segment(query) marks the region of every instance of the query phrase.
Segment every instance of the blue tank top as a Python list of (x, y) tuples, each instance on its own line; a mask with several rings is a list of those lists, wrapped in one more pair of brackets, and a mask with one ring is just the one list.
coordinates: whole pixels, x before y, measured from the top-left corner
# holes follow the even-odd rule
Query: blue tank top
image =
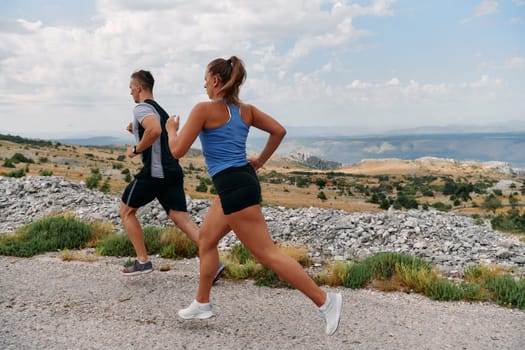
[(238, 167), (247, 165), (248, 161), (246, 153), (246, 144), (249, 128), (240, 115), (240, 106), (233, 104), (227, 104), (230, 117), (227, 123), (217, 128), (205, 130), (201, 130), (199, 136), (208, 172), (211, 177), (225, 169), (232, 167)]

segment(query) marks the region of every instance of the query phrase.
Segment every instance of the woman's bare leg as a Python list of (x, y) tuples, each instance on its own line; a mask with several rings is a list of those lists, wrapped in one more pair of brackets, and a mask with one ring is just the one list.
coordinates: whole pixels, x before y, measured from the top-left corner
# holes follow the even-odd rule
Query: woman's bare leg
[(302, 292), (314, 302), (319, 307), (325, 303), (326, 299), (326, 292), (319, 287), (315, 283), (305, 271), (299, 263), (292, 258), (279, 251), (272, 240), (268, 231), (265, 220), (259, 205), (254, 205), (237, 212), (224, 216), (233, 231), (248, 250), (252, 253), (259, 263), (273, 271), (283, 279)]
[(218, 242), (231, 230), (223, 213), (222, 207), (219, 199), (215, 198), (212, 203), (199, 231), (199, 241), (200, 275), (198, 292), (195, 299), (201, 303), (208, 303), (210, 299), (210, 293), (214, 278), (216, 273), (219, 260), (218, 247)]

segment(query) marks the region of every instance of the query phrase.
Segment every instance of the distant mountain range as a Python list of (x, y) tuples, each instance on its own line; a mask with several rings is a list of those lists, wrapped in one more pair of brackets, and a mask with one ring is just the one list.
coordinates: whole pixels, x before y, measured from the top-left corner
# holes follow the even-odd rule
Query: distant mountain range
[[(512, 168), (525, 169), (525, 130), (521, 128), (522, 124), (518, 123), (515, 130), (522, 131), (501, 131), (495, 126), (491, 132), (483, 128), (471, 129), (477, 132), (467, 132), (466, 128), (447, 127), (404, 130), (393, 131), (388, 133), (375, 135), (352, 135), (348, 128), (333, 128), (328, 127), (320, 128), (307, 127), (301, 128), (288, 128), (288, 134), (276, 153), (282, 156), (293, 156), (297, 158), (317, 157), (323, 160), (346, 164), (352, 164), (367, 159), (376, 159), (393, 158), (411, 160), (423, 157), (435, 157), (451, 159), (459, 161), (475, 161), (479, 162), (498, 161), (509, 163)], [(107, 136), (52, 139), (65, 144), (70, 144), (92, 146), (123, 145), (135, 142), (132, 135)], [(260, 152), (266, 141), (265, 134), (254, 129), (248, 140), (248, 153)], [(194, 148), (201, 148), (197, 140)]]
[[(297, 154), (314, 156), (327, 160), (348, 164), (356, 163), (365, 159), (395, 158), (407, 160), (411, 160), (427, 156), (452, 159), (460, 161), (475, 161), (480, 162), (495, 161), (508, 162), (512, 168), (525, 168), (525, 132), (506, 132), (502, 133), (456, 133), (393, 135), (361, 136), (343, 136), (323, 137), (319, 136), (287, 137), (278, 150), (279, 154), (284, 155)], [(251, 138), (248, 149), (252, 151), (260, 150), (266, 140), (262, 138)]]
[[(278, 151), (278, 155), (287, 156), (301, 154), (344, 164), (353, 164), (365, 159), (395, 158), (407, 160), (411, 160), (427, 156), (452, 159), (460, 161), (500, 161), (509, 163), (514, 168), (525, 168), (525, 131), (517, 132), (453, 133), (442, 132), (438, 133), (404, 134), (393, 134), (362, 136), (318, 136), (303, 132), (289, 132)], [(108, 145), (123, 145), (134, 141), (130, 138), (109, 137), (97, 137), (73, 139), (59, 139), (55, 141), (69, 144), (103, 146)], [(261, 150), (266, 140), (263, 134), (255, 133), (248, 139), (248, 152), (257, 152)]]

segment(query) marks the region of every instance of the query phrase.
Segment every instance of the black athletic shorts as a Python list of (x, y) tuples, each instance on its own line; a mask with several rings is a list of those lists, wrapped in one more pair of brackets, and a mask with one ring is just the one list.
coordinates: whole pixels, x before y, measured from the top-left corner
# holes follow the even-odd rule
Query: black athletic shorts
[(122, 201), (131, 208), (139, 208), (147, 204), (157, 198), (167, 214), (171, 210), (187, 212), (186, 199), (183, 184), (183, 174), (181, 169), (179, 173), (165, 174), (165, 178), (155, 178), (147, 176), (137, 176), (128, 184), (122, 196)]
[(219, 196), (223, 210), (225, 215), (236, 212), (256, 204), (260, 204), (261, 200), (261, 189), (260, 184), (253, 167), (249, 164), (241, 167), (232, 167), (221, 171), (213, 176), (213, 180), (215, 188)]

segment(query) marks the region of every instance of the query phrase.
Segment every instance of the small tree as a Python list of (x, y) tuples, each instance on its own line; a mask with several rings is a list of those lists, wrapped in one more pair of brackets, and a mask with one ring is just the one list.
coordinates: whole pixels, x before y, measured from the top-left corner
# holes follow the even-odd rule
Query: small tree
[(98, 168), (91, 168), (91, 177), (90, 175), (87, 179), (86, 177), (86, 187), (90, 189), (94, 189), (98, 188), (100, 182), (102, 178), (102, 177)]
[(110, 178), (111, 177), (107, 177), (103, 184), (100, 187), (100, 191), (104, 193), (108, 193), (111, 189), (110, 182), (109, 184)]
[(10, 159), (9, 158), (5, 158), (4, 160), (3, 167), (11, 168), (15, 168), (14, 162)]
[(201, 192), (206, 193), (208, 191), (208, 187), (204, 178), (200, 178), (200, 182), (196, 189), (197, 192)]
[(323, 191), (320, 191), (317, 196), (317, 198), (321, 199), (323, 202), (327, 200), (327, 197)]
[(482, 208), (493, 211), (494, 215), (497, 209), (502, 207), (502, 203), (501, 202), (494, 194), (490, 194), (489, 196), (485, 197), (485, 198), (482, 204)]
[(509, 203), (514, 210), (517, 206), (519, 202), (519, 199), (511, 194), (509, 196)]
[(322, 178), (317, 178), (316, 181), (316, 185), (317, 185), (319, 190), (320, 190), (325, 187), (327, 182), (326, 179)]

